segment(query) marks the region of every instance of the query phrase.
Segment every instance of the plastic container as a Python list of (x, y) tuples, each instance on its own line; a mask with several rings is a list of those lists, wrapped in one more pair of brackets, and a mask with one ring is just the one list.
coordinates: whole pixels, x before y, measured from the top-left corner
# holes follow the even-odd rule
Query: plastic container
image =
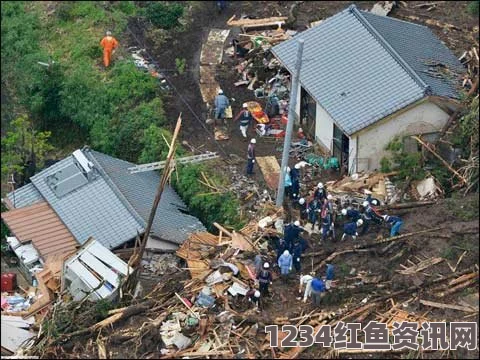
[(1, 274), (1, 292), (13, 292), (16, 287), (16, 274), (14, 273), (3, 273), (5, 274)]

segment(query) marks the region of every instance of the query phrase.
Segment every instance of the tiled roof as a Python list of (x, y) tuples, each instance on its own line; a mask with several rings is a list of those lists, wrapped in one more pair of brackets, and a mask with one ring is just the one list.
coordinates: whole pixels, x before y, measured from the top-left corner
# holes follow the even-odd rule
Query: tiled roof
[[(433, 80), (416, 72), (421, 70), (419, 55), (428, 56), (428, 51), (421, 52), (422, 47), (434, 50), (444, 47), (437, 60), (451, 62), (453, 54), (446, 56), (450, 51), (426, 28), (385, 17), (378, 21), (377, 16), (361, 12), (353, 5), (309, 30), (300, 33), (292, 39), (273, 47), (272, 51), (288, 70), (293, 72), (296, 60), (297, 40), (304, 39), (304, 47), (300, 83), (329, 114), (346, 134), (350, 135), (401, 109), (419, 100), (432, 91), (437, 91), (439, 95), (453, 94), (445, 90), (446, 85), (438, 86), (438, 79)], [(402, 31), (409, 34), (411, 42), (419, 41), (418, 45), (404, 46), (404, 37), (394, 33)], [(388, 29), (387, 23), (395, 24)], [(407, 52), (412, 52), (411, 56), (406, 56)]]
[(21, 208), (44, 200), (42, 196), (35, 187), (32, 183), (30, 183), (6, 195), (8, 199), (15, 208)]
[(0, 215), (14, 235), (22, 242), (31, 240), (33, 244), (45, 261), (52, 254), (72, 253), (78, 244), (70, 232), (46, 201), (43, 201), (32, 205), (4, 212)]
[[(122, 160), (94, 151), (89, 150), (83, 152), (91, 158), (95, 159), (125, 198), (146, 223), (148, 219), (160, 178), (158, 173), (154, 171), (143, 172), (131, 174), (127, 169), (136, 165), (129, 162)], [(183, 243), (192, 232), (201, 231), (205, 231), (203, 224), (196, 218), (187, 214), (187, 208), (181, 199), (171, 187), (167, 185), (163, 191), (162, 196), (152, 227), (152, 233), (162, 239), (179, 244)]]
[(55, 211), (78, 241), (82, 244), (92, 237), (109, 249), (116, 247), (135, 237), (138, 232), (143, 232), (143, 225), (136, 220), (108, 184), (106, 180), (101, 176), (59, 198), (46, 183), (46, 178), (68, 165), (73, 164), (73, 156), (71, 155), (37, 174), (31, 178), (33, 184)]
[[(94, 164), (93, 175), (84, 185), (76, 181), (70, 191), (68, 183), (69, 179), (67, 171), (75, 171), (74, 159), (72, 155), (45, 169), (31, 178), (32, 183), (15, 191), (16, 207), (27, 205), (37, 199), (44, 199), (53, 209), (79, 243), (83, 244), (91, 236), (109, 249), (115, 248), (143, 232), (146, 226), (159, 180), (159, 174), (154, 171), (130, 174), (127, 169), (135, 164), (84, 148), (81, 152)], [(196, 218), (188, 214), (185, 204), (170, 186), (166, 186), (152, 226), (152, 234), (163, 240), (176, 244), (182, 244), (192, 232), (205, 231), (203, 224)], [(47, 178), (51, 179), (55, 174), (58, 188), (62, 186), (63, 192), (56, 194), (47, 183)], [(7, 195), (9, 199), (13, 199), (13, 193)], [(61, 169), (65, 169), (62, 177)]]

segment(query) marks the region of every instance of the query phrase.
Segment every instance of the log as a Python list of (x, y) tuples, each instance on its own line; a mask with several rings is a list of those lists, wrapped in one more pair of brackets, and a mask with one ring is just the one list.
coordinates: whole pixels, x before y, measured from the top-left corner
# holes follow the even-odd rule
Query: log
[(215, 227), (229, 236), (232, 237), (232, 233), (223, 227), (219, 224), (215, 222), (213, 224)]
[(419, 202), (411, 202), (405, 203), (395, 204), (380, 206), (376, 207), (376, 209), (381, 210), (385, 210), (390, 209), (388, 210), (399, 209), (415, 208), (418, 207), (427, 206), (436, 204), (436, 201), (421, 201)]
[(446, 168), (461, 180), (464, 184), (468, 184), (467, 180), (454, 169), (438, 154), (432, 149), (429, 147), (427, 143), (423, 142), (420, 138), (416, 136), (412, 136), (412, 137), (430, 152), (438, 159), (439, 159)]
[(479, 272), (473, 272), (461, 276), (449, 282), (449, 286), (457, 284), (462, 283), (473, 278), (477, 278), (479, 274), (477, 273)]
[(442, 298), (446, 296), (454, 293), (473, 284), (478, 280), (475, 278), (476, 279), (472, 279), (453, 287), (447, 290), (442, 292), (435, 295), (437, 297)]
[(420, 303), (424, 305), (442, 309), (449, 309), (461, 311), (466, 312), (476, 312), (476, 310), (470, 307), (460, 306), (459, 305), (447, 304), (439, 303), (421, 299)]

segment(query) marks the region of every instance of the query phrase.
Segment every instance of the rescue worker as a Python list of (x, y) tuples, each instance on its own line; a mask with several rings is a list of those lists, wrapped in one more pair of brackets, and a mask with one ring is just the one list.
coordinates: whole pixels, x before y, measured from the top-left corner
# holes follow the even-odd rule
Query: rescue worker
[(247, 167), (246, 171), (247, 175), (251, 175), (254, 174), (253, 169), (253, 168), (255, 161), (255, 149), (256, 139), (252, 138), (248, 146), (247, 151)]
[(263, 263), (263, 268), (256, 276), (257, 281), (258, 279), (259, 285), (259, 289), (263, 297), (269, 296), (269, 292), (268, 289), (270, 284), (272, 284), (272, 275), (269, 269), (270, 266), (268, 262)]
[(311, 284), (311, 290), (312, 302), (314, 306), (319, 306), (321, 302), (321, 299), (322, 295), (325, 291), (325, 285), (322, 279), (316, 278), (316, 277), (312, 279)]
[(229, 101), (229, 100), (224, 94), (222, 89), (219, 89), (217, 95), (214, 100), (215, 112), (215, 119), (216, 121), (220, 120), (220, 122), (225, 120), (225, 113), (226, 109), (230, 106)]
[(380, 201), (377, 199), (372, 197), (372, 192), (368, 190), (364, 190), (364, 192), (367, 196), (366, 201), (370, 202), (368, 203), (374, 206), (378, 206), (380, 205)]
[(299, 196), (300, 186), (300, 170), (301, 166), (297, 163), (291, 171), (290, 175), (292, 182), (292, 199), (296, 200)]
[(287, 170), (285, 176), (285, 195), (291, 198), (292, 194), (292, 182), (290, 173), (291, 171), (290, 167), (287, 167)]
[(255, 289), (252, 289), (247, 292), (246, 296), (249, 302), (252, 302), (254, 305), (254, 309), (258, 312), (260, 312), (261, 308), (261, 292)]
[(287, 224), (284, 228), (284, 237), (286, 249), (291, 250), (294, 241), (299, 238), (300, 233), (305, 230), (300, 226), (300, 221), (296, 220), (293, 224)]
[(307, 299), (311, 294), (311, 283), (314, 277), (313, 278), (314, 273), (309, 274), (311, 275), (305, 275), (301, 274), (300, 279), (299, 290), (299, 294), (303, 293), (302, 292), (303, 287), (305, 284), (305, 289), (303, 297), (303, 302), (306, 303)]
[[(331, 218), (332, 220), (332, 215), (328, 212), (327, 211), (325, 215), (322, 219), (322, 241), (326, 241), (328, 235), (330, 234), (332, 225), (333, 224)], [(334, 238), (333, 236), (333, 240), (335, 240)]]
[(314, 198), (318, 200), (321, 203), (323, 203), (323, 201), (327, 196), (327, 192), (325, 188), (324, 187), (323, 183), (319, 182), (321, 183), (318, 183), (317, 187), (314, 193)]
[(278, 260), (278, 264), (280, 268), (282, 277), (285, 284), (288, 280), (288, 276), (290, 272), (292, 269), (292, 264), (293, 260), (292, 256), (288, 250), (285, 250)]
[(326, 272), (326, 277), (325, 286), (326, 290), (330, 290), (334, 276), (334, 266), (331, 264), (327, 264), (326, 267), (327, 267)]
[(234, 122), (240, 119), (240, 130), (244, 138), (248, 137), (247, 136), (247, 131), (249, 124), (253, 121), (253, 117), (251, 113), (248, 111), (248, 107), (247, 103), (243, 103), (242, 108), (243, 108), (234, 119)]
[(287, 250), (287, 246), (285, 241), (284, 239), (280, 239), (277, 248), (277, 262), (279, 258), (282, 255), (285, 250)]
[(261, 254), (257, 254), (254, 259), (255, 271), (256, 277), (259, 274), (262, 268), (263, 260), (263, 258)]
[(294, 241), (292, 248), (293, 264), (297, 273), (301, 271), (301, 256), (308, 246), (305, 240), (301, 238), (299, 238)]
[(402, 218), (395, 216), (384, 215), (383, 218), (387, 225), (391, 226), (390, 237), (393, 237), (399, 235), (399, 233), (400, 229), (403, 224)]
[(307, 204), (304, 198), (300, 198), (298, 202), (298, 204), (300, 212), (300, 217), (303, 221), (304, 220), (307, 218)]
[(307, 213), (309, 222), (312, 224), (312, 232), (313, 230), (318, 218), (318, 216), (321, 210), (319, 201), (314, 197), (309, 203), (307, 207)]
[(110, 31), (107, 31), (105, 37), (101, 40), (100, 45), (102, 46), (103, 50), (103, 57), (104, 65), (106, 68), (110, 65), (111, 59), (111, 57), (115, 50), (118, 46), (118, 42), (112, 35)]
[(358, 210), (352, 209), (342, 209), (341, 212), (342, 215), (355, 222), (359, 219), (361, 218), (361, 214)]
[(384, 220), (382, 219), (384, 218), (380, 218), (372, 207), (368, 201), (364, 201), (362, 205), (365, 209), (362, 217), (364, 221), (363, 220), (364, 224), (362, 231), (360, 235), (363, 235), (368, 231), (370, 223), (374, 220), (375, 220), (379, 223)]
[(360, 219), (355, 222), (348, 223), (344, 224), (344, 232), (342, 236), (341, 241), (345, 240), (347, 235), (352, 237), (353, 240), (357, 240), (356, 239), (358, 235), (357, 229), (365, 223), (362, 221), (364, 220)]

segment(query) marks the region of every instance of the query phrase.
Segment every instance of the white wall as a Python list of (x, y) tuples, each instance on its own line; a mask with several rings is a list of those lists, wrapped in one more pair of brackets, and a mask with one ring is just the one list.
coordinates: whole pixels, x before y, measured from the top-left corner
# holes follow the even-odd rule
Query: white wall
[(356, 160), (357, 142), (357, 137), (350, 137), (349, 140), (349, 156), (348, 169), (348, 173), (351, 174), (356, 172), (356, 165), (355, 158)]
[[(436, 132), (440, 131), (448, 119), (449, 115), (432, 102), (426, 101), (392, 118), (383, 120), (372, 126), (353, 135), (358, 137), (358, 171), (362, 171), (380, 169), (380, 160), (388, 154), (385, 150), (386, 145), (397, 135), (403, 136), (426, 133)], [(363, 159), (369, 159), (367, 169), (367, 162)]]
[(332, 152), (332, 142), (334, 130), (334, 124), (333, 120), (329, 114), (317, 103), (316, 106), (316, 122), (315, 127), (316, 125), (315, 133), (316, 141), (318, 142), (331, 152)]

